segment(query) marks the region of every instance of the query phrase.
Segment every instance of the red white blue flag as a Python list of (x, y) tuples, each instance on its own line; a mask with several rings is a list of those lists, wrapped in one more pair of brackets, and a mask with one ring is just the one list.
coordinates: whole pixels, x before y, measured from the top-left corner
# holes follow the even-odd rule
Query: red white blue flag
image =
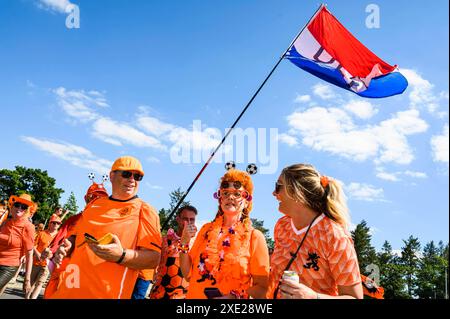
[(360, 42), (330, 13), (326, 7), (322, 6), (300, 34), (286, 54), (286, 58), (299, 67), (308, 72), (326, 81), (364, 97), (379, 98), (400, 94), (405, 90), (408, 84), (407, 80), (398, 70), (396, 65), (392, 66), (382, 60)]

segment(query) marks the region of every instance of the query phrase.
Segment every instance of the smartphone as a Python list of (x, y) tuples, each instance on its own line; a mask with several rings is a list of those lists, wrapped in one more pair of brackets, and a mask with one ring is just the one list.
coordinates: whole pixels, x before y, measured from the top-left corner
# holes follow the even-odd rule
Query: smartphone
[(87, 242), (95, 243), (98, 243), (98, 240), (93, 236), (87, 233), (86, 234), (85, 232), (84, 237)]
[(221, 297), (222, 295), (222, 294), (218, 288), (211, 287), (207, 287), (204, 289), (204, 293), (208, 299), (212, 299), (217, 297)]

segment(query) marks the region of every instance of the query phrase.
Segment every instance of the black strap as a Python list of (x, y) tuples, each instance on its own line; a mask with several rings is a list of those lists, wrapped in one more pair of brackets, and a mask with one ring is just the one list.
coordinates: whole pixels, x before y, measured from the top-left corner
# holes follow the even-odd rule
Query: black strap
[[(299, 245), (295, 253), (291, 253), (291, 258), (286, 266), (284, 270), (285, 271), (289, 270), (289, 269), (296, 258), (300, 249), (302, 246), (308, 234), (310, 229), (315, 221), (321, 214), (316, 215), (309, 225), (302, 240)], [(280, 282), (279, 281), (273, 295), (273, 299), (277, 299), (278, 289), (279, 291), (279, 286)]]

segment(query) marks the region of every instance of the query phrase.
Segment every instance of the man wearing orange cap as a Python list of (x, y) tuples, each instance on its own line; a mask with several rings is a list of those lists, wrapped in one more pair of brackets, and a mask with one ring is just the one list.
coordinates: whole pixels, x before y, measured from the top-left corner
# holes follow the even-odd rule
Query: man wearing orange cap
[(41, 291), (43, 285), (48, 278), (49, 272), (47, 265), (47, 260), (46, 256), (42, 253), (46, 250), (53, 239), (56, 235), (61, 224), (61, 220), (57, 215), (53, 215), (50, 219), (48, 229), (40, 232), (36, 239), (35, 243), (34, 252), (34, 260), (33, 267), (31, 275), (31, 284), (32, 288), (30, 292), (27, 297), (27, 299), (36, 299)]
[[(75, 241), (65, 240), (55, 254), (54, 260), (57, 266), (61, 264), (63, 258), (70, 255), (70, 262), (67, 266), (65, 271), (61, 274), (59, 287), (51, 297), (67, 299), (78, 298), (130, 299), (138, 276), (139, 269), (148, 269), (157, 267), (160, 258), (161, 236), (159, 218), (155, 209), (137, 197), (138, 186), (144, 175), (141, 164), (135, 157), (125, 156), (115, 160), (110, 173), (110, 180), (112, 184), (112, 195), (108, 198), (99, 198), (86, 208), (75, 227)], [(99, 240), (105, 236), (111, 238), (111, 243), (98, 244), (94, 242), (95, 238)], [(87, 244), (85, 238), (90, 238)]]
[(33, 248), (35, 231), (33, 224), (28, 221), (29, 208), (35, 204), (29, 194), (23, 194), (19, 196), (12, 195), (9, 200), (9, 206), (11, 215), (11, 219), (6, 220), (0, 227), (0, 296), (7, 285), (18, 269), (20, 265), (21, 256), (25, 255), (26, 263), (25, 261), (26, 269), (23, 289), (26, 294), (31, 290), (30, 280), (32, 265)]

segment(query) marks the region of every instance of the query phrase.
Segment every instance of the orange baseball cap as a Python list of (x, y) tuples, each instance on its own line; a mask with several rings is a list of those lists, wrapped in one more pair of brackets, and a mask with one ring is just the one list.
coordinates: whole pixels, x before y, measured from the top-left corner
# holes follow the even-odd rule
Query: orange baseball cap
[(9, 198), (9, 203), (10, 207), (16, 202), (22, 203), (29, 206), (30, 207), (34, 206), (35, 204), (32, 200), (30, 195), (25, 193), (19, 196), (13, 195)]
[(142, 166), (139, 160), (131, 156), (124, 156), (119, 158), (114, 162), (112, 166), (111, 171), (121, 170), (126, 171), (136, 171), (140, 173), (142, 175), (144, 175), (144, 170), (143, 172)]
[(50, 223), (52, 222), (56, 222), (61, 223), (61, 221), (60, 217), (55, 214), (53, 214), (50, 219), (49, 221)]

